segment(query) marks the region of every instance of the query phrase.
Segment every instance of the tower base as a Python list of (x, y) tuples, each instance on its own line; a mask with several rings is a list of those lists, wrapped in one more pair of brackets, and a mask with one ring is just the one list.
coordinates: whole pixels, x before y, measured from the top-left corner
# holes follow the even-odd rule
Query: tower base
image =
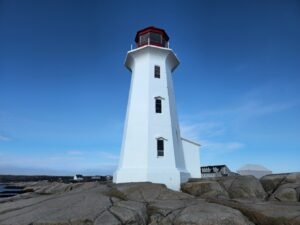
[(169, 168), (153, 168), (149, 169), (141, 168), (121, 168), (123, 169), (119, 169), (114, 173), (113, 180), (114, 183), (118, 183), (141, 182), (145, 182), (160, 183), (164, 184), (170, 189), (177, 191), (179, 191), (181, 183), (187, 182), (187, 181), (190, 177), (190, 173), (176, 169), (172, 168), (168, 169)]

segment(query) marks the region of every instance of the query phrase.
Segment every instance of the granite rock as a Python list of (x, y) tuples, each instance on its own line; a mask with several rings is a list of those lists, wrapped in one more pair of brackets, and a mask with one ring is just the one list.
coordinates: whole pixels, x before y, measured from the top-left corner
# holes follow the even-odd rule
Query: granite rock
[(271, 175), (267, 175), (261, 178), (260, 177), (260, 181), (265, 191), (270, 195), (275, 192), (278, 187), (282, 184), (283, 184), (286, 179), (286, 178), (288, 174), (269, 174)]
[(260, 181), (268, 194), (268, 200), (287, 201), (293, 201), (295, 202), (300, 201), (300, 173), (292, 173), (288, 174), (274, 174), (265, 176), (260, 179)]
[(238, 210), (256, 225), (300, 225), (300, 204), (293, 202), (277, 202), (271, 201), (251, 200), (236, 200), (214, 199), (209, 201), (216, 203), (224, 205)]
[(264, 199), (267, 195), (264, 189), (258, 179), (253, 176), (234, 176), (230, 177), (223, 177), (215, 179), (225, 188), (225, 189), (228, 193), (231, 199), (232, 198), (249, 198)]
[(206, 198), (212, 197), (217, 198), (229, 198), (229, 194), (227, 192), (217, 181), (211, 180), (204, 180), (196, 182), (192, 182), (184, 183), (181, 187), (181, 189), (182, 191), (197, 197)]
[[(0, 199), (0, 225), (107, 225), (122, 225), (126, 224), (139, 225), (169, 225), (190, 224), (201, 225), (300, 225), (300, 203), (295, 201), (294, 197), (298, 195), (298, 177), (293, 175), (289, 177), (285, 183), (279, 182), (279, 186), (274, 193), (278, 199), (267, 201), (263, 200), (265, 192), (261, 190), (262, 186), (250, 177), (233, 178), (229, 177), (210, 180), (202, 179), (192, 184), (188, 183), (183, 185), (183, 190), (190, 193), (177, 192), (169, 189), (163, 184), (144, 183), (106, 184), (97, 182), (81, 183), (39, 182), (19, 183), (32, 192), (8, 198)], [(292, 196), (294, 202), (279, 202), (279, 198), (283, 201)], [(284, 191), (292, 189), (291, 193)]]

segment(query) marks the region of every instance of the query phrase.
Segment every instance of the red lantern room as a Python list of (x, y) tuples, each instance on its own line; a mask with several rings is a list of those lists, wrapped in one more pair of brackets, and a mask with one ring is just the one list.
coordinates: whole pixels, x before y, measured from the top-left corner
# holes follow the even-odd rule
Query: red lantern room
[(146, 45), (153, 45), (163, 47), (168, 47), (168, 44), (169, 38), (165, 30), (151, 26), (152, 27), (148, 27), (137, 32), (135, 39), (135, 40), (137, 47), (140, 47)]

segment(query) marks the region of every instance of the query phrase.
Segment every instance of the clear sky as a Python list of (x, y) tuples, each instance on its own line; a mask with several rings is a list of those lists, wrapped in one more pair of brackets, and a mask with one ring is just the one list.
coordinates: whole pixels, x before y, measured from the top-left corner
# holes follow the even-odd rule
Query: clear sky
[(155, 1), (100, 1), (42, 0), (30, 1), (0, 0), (0, 173), (29, 174), (107, 174), (112, 172), (117, 165), (120, 150), (131, 75), (124, 66), (125, 55), (134, 39), (137, 30), (153, 25), (165, 29), (170, 37), (170, 45), (182, 62), (173, 75), (178, 113), (182, 136), (201, 142), (201, 165), (227, 164), (233, 171), (248, 163), (263, 165), (276, 172), (300, 171), (300, 1), (257, 0)]

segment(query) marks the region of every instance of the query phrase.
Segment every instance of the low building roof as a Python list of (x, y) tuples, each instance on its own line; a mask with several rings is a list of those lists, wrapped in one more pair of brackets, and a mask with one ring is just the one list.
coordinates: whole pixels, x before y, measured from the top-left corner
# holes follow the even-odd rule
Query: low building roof
[(246, 171), (244, 170), (251, 171), (272, 171), (270, 170), (265, 167), (261, 165), (253, 164), (247, 164), (243, 166), (239, 169), (236, 171)]
[(223, 164), (224, 165), (213, 165), (201, 166), (201, 168), (214, 167), (227, 167), (227, 166)]

